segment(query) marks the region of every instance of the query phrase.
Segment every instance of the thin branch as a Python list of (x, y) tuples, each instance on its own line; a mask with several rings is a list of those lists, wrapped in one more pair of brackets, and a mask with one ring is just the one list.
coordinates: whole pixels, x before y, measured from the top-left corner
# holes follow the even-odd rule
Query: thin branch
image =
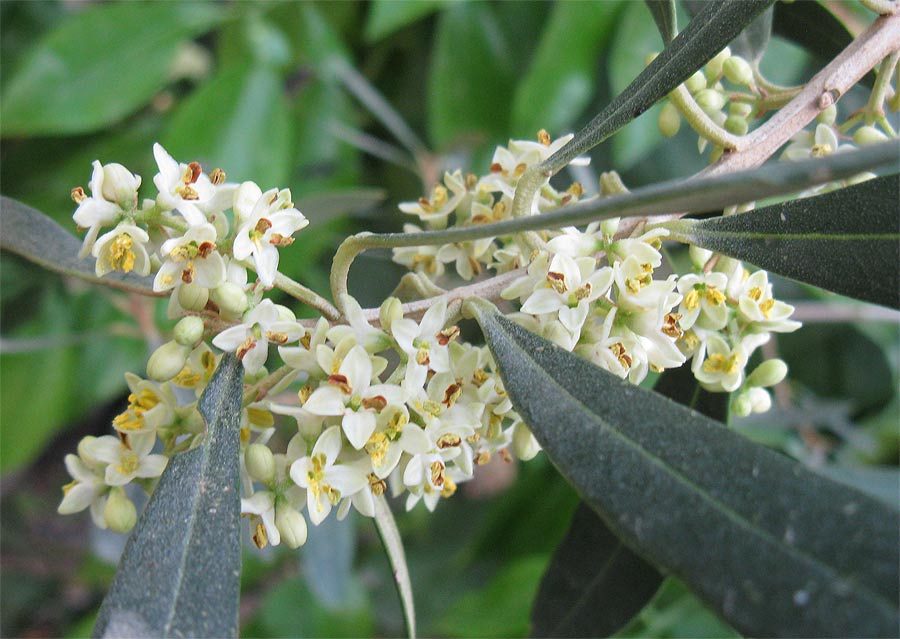
[(795, 310), (791, 318), (807, 323), (871, 322), (884, 322), (896, 324), (900, 324), (900, 312), (889, 308), (874, 305), (862, 304), (819, 302), (803, 302), (792, 302)]

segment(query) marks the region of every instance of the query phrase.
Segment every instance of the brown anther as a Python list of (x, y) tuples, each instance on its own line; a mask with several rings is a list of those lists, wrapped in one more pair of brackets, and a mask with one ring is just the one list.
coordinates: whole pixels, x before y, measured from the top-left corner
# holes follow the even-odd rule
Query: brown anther
[(188, 263), (186, 268), (182, 270), (181, 277), (181, 281), (186, 284), (193, 283), (194, 273), (193, 263)]
[(537, 134), (537, 140), (545, 146), (549, 146), (551, 143), (551, 138), (549, 134), (545, 129), (540, 129)]
[(72, 189), (71, 192), (71, 198), (77, 205), (84, 201), (87, 197), (85, 193), (83, 188), (79, 186)]
[(627, 353), (625, 347), (621, 342), (618, 342), (609, 347), (610, 351), (614, 354), (621, 365), (626, 369), (630, 369), (633, 362), (632, 358)]
[(379, 395), (369, 398), (363, 398), (361, 401), (361, 406), (366, 409), (372, 409), (377, 412), (381, 412), (386, 407), (388, 403), (384, 396)]
[(506, 463), (512, 463), (513, 459), (509, 452), (505, 447), (499, 451), (500, 458)]
[[(184, 182), (187, 184), (192, 184), (196, 183), (202, 172), (202, 166), (197, 162), (196, 161), (189, 163), (188, 168), (190, 172), (189, 177), (189, 181)], [(186, 171), (185, 178), (188, 174)]]
[(454, 434), (448, 434), (443, 435), (436, 441), (438, 449), (444, 449), (459, 446), (462, 441), (460, 437)]
[(581, 301), (581, 300), (589, 298), (592, 290), (592, 286), (590, 282), (586, 282), (574, 292), (573, 295), (576, 301)]
[(199, 200), (199, 195), (196, 190), (186, 184), (185, 186), (178, 189), (179, 194), (183, 200), (194, 201)]
[(272, 223), (266, 218), (260, 218), (254, 228), (255, 232), (261, 235), (265, 234), (272, 226)]
[(300, 338), (299, 342), (305, 349), (309, 350), (311, 346), (312, 333), (308, 331)]
[(435, 486), (439, 488), (444, 484), (445, 479), (444, 475), (445, 465), (439, 461), (435, 461), (430, 465), (431, 477), (431, 483)]
[(328, 383), (338, 387), (340, 390), (346, 394), (352, 394), (352, 389), (346, 376), (338, 374), (335, 374), (328, 377)]
[(551, 271), (547, 273), (546, 279), (554, 290), (561, 294), (566, 292), (568, 289), (565, 280), (565, 274)]
[(568, 204), (572, 199), (572, 195), (568, 193), (567, 193), (561, 198), (560, 203), (562, 205)]
[(416, 354), (415, 359), (418, 365), (426, 366), (430, 364), (430, 358), (428, 350), (424, 349), (419, 349)]
[(460, 333), (459, 326), (453, 325), (442, 330), (434, 336), (440, 346), (445, 346), (458, 337)]
[(268, 203), (270, 206), (276, 202), (279, 194), (276, 192), (270, 199)]
[(312, 386), (306, 385), (299, 389), (297, 393), (299, 400), (302, 406), (307, 402), (313, 391)]
[(128, 434), (117, 430), (117, 435), (120, 441), (120, 443), (126, 450), (131, 450), (131, 447)]
[(449, 385), (445, 391), (445, 396), (442, 402), (447, 408), (451, 408), (456, 402), (462, 391), (462, 386), (459, 382)]
[(669, 313), (664, 318), (662, 329), (662, 332), (668, 336), (678, 339), (684, 334), (678, 323), (682, 316), (680, 313)]
[(465, 174), (465, 185), (467, 190), (471, 190), (475, 188), (478, 181), (478, 177), (470, 172)]
[(290, 236), (286, 237), (278, 233), (272, 233), (269, 238), (269, 243), (273, 245), (282, 247), (291, 245), (295, 242), (294, 238)]
[(286, 333), (282, 332), (274, 331), (266, 331), (265, 335), (268, 341), (272, 342), (279, 345), (283, 345), (289, 341), (289, 337)]
[(210, 180), (213, 185), (220, 185), (226, 181), (226, 175), (225, 171), (220, 168), (215, 168), (209, 175)]
[(252, 534), (252, 539), (257, 548), (261, 549), (265, 548), (268, 544), (268, 537), (264, 526), (262, 522), (257, 522), (253, 536)]
[(494, 174), (499, 173), (504, 174), (505, 172), (503, 166), (499, 163), (495, 162), (490, 165), (489, 169), (490, 173)]
[(246, 354), (256, 347), (257, 344), (255, 339), (253, 337), (249, 337), (236, 349), (236, 355), (239, 360), (242, 360)]
[(421, 197), (417, 200), (419, 204), (425, 212), (429, 213), (433, 212), (434, 209), (431, 203), (426, 197)]
[(206, 258), (217, 249), (215, 242), (206, 241), (201, 243), (198, 247), (198, 255), (202, 258)]
[(567, 190), (567, 192), (576, 197), (580, 197), (584, 194), (584, 190), (582, 185), (578, 182), (573, 182)]

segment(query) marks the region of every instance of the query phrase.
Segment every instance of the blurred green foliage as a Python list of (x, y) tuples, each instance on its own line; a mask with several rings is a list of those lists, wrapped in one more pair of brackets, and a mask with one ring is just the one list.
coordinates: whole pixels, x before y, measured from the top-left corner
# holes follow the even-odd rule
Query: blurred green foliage
[[(311, 225), (281, 262), (286, 274), (324, 293), (331, 254), (349, 231), (399, 229), (398, 201), (417, 199), (445, 167), (484, 172), (494, 147), (513, 137), (532, 138), (542, 126), (556, 138), (581, 126), (633, 78), (662, 43), (644, 4), (630, 1), (533, 3), (372, 0), (367, 3), (295, 2), (66, 2), (6, 0), (0, 4), (0, 178), (3, 194), (24, 201), (72, 228), (70, 188), (89, 182), (92, 160), (123, 163), (150, 184), (156, 171), (150, 145), (160, 140), (177, 159), (225, 168), (230, 180), (254, 179), (264, 187), (289, 187)], [(27, 557), (29, 550), (7, 540), (25, 533), (10, 522), (54, 522), (64, 454), (79, 435), (107, 433), (108, 424), (83, 419), (125, 391), (124, 371), (142, 373), (147, 350), (158, 336), (133, 317), (164, 319), (164, 302), (138, 301), (113, 292), (86, 289), (5, 254), (0, 257), (2, 339), (0, 401), (0, 471), (49, 477), (36, 485), (38, 507), (6, 503), (3, 553)], [(531, 599), (550, 554), (565, 531), (578, 498), (542, 457), (491, 487), (441, 503), (434, 515), (419, 508), (400, 517), (416, 594), (421, 634), (428, 636), (525, 636)], [(818, 408), (799, 417), (776, 412), (768, 423), (743, 424), (742, 429), (793, 455), (808, 454), (810, 433), (827, 442), (824, 454), (841, 462), (890, 464), (894, 468), (876, 481), (896, 483), (898, 334), (895, 324), (861, 328), (836, 325), (806, 329), (779, 339), (799, 398)], [(388, 565), (369, 521), (359, 522), (348, 549), (324, 542), (299, 552), (346, 553), (356, 594), (343, 609), (317, 595), (310, 561), (282, 548), (245, 556), (242, 617), (246, 636), (392, 636), (402, 632), (401, 615)], [(95, 595), (54, 616), (42, 634), (84, 636), (111, 571), (81, 546), (81, 573), (33, 572), (25, 560), (3, 571), (2, 635), (27, 635), (36, 600), (76, 586)], [(592, 174), (616, 168), (633, 186), (691, 174), (705, 164), (689, 131), (662, 145), (654, 108), (593, 153)], [(670, 583), (622, 636), (723, 636), (732, 633), (679, 584)], [(424, 142), (428, 152), (416, 157), (392, 136), (383, 113), (362, 106), (334, 68), (335, 59), (353, 65)], [(366, 257), (350, 282), (364, 304), (376, 304), (391, 290), (400, 272), (383, 256)], [(785, 85), (809, 77), (808, 55), (775, 39), (776, 54), (763, 59)], [(365, 140), (389, 145), (403, 161), (382, 161), (365, 152)], [(795, 286), (785, 288), (795, 300), (811, 293)]]

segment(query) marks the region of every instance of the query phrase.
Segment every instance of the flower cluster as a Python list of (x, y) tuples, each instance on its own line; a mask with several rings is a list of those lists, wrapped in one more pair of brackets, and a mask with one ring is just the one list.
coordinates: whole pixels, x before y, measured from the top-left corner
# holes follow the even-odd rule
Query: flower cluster
[[(197, 444), (205, 430), (196, 404), (217, 366), (220, 352), (234, 352), (245, 368), (245, 383), (266, 391), (244, 402), (241, 417), (243, 510), (256, 545), (303, 545), (309, 521), (318, 526), (333, 510), (340, 519), (352, 509), (373, 517), (376, 500), (386, 493), (404, 497), (407, 510), (422, 502), (431, 510), (493, 457), (529, 459), (540, 451), (537, 442), (510, 403), (488, 348), (461, 341), (457, 306), (449, 307), (444, 295), (417, 313), (391, 297), (378, 309), (363, 310), (351, 296), (341, 298), (341, 319), (298, 320), (291, 310), (262, 296), (266, 289), (279, 284), (278, 253), (307, 222), (284, 189), (264, 192), (254, 183), (229, 184), (218, 169), (206, 176), (198, 164), (177, 164), (158, 144), (154, 150), (160, 171), (154, 180), (160, 195), (139, 205), (140, 178), (121, 166), (96, 163), (89, 197), (76, 188), (76, 223), (88, 229), (83, 253), (96, 256), (98, 275), (115, 270), (153, 276), (154, 290), (169, 293), (169, 313), (178, 319), (172, 340), (156, 350), (148, 362), (146, 379), (128, 373), (129, 405), (112, 423), (117, 435), (85, 439), (65, 462), (74, 481), (65, 487), (60, 513), (89, 509), (98, 525), (125, 532), (135, 524), (136, 512), (123, 487), (132, 482), (151, 491), (169, 457)], [(774, 299), (765, 271), (750, 273), (737, 261), (692, 248), (693, 272), (680, 276), (668, 272), (660, 247), (667, 231), (650, 228), (622, 237), (618, 219), (526, 238), (517, 235), (395, 251), (394, 258), (433, 283), (443, 276), (470, 279), (500, 274), (507, 283), (499, 297), (514, 320), (617, 375), (639, 384), (649, 373), (690, 363), (696, 379), (709, 390), (732, 393), (732, 408), (741, 415), (769, 408), (768, 388), (787, 374), (781, 360), (766, 361), (747, 374), (751, 354), (775, 332), (795, 330), (791, 307)], [(567, 137), (554, 141), (542, 130), (537, 142), (515, 141), (496, 150), (488, 173), (481, 177), (449, 171), (428, 197), (399, 206), (426, 228), (466, 227), (509, 218), (519, 177), (568, 141)], [(525, 214), (539, 215), (585, 198), (579, 183), (560, 191), (546, 181)], [(616, 175), (605, 173), (600, 182), (604, 196), (625, 189)]]

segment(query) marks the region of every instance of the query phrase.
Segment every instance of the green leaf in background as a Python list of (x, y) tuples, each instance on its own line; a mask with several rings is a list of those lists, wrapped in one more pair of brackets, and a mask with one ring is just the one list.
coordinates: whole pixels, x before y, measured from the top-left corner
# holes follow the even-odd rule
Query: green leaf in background
[(470, 302), (469, 307), (481, 326), (512, 401), (552, 461), (627, 545), (682, 580), (739, 631), (754, 636), (894, 636), (900, 623), (897, 607), (900, 558), (897, 541), (900, 513), (859, 492), (823, 478), (787, 458), (747, 440), (714, 421), (653, 392), (635, 386), (538, 337), (481, 303)]
[(91, 283), (103, 285), (145, 295), (160, 296), (152, 288), (153, 277), (143, 277), (130, 273), (112, 272), (101, 278), (95, 275), (94, 258), (81, 259), (77, 256), (83, 243), (41, 212), (8, 197), (0, 196), (0, 221), (4, 230), (0, 239), (0, 248), (19, 255), (51, 271), (85, 280)]
[(241, 555), (239, 461), (240, 451), (239, 429), (243, 386), (243, 366), (231, 354), (224, 356), (198, 404), (207, 426), (206, 438), (199, 447), (172, 457), (127, 543), (115, 578), (100, 610), (94, 632), (95, 637), (148, 636), (173, 637), (237, 637)]
[(878, 178), (819, 196), (789, 201), (742, 214), (699, 221), (685, 220), (667, 224), (681, 240), (752, 263), (771, 272), (865, 301), (900, 309), (900, 218), (897, 214), (897, 203), (900, 199), (900, 174)]
[(364, 39), (370, 44), (376, 42), (400, 29), (421, 19), (449, 4), (450, 0), (406, 0), (399, 2), (395, 0), (374, 0), (369, 6), (369, 11), (364, 30)]
[(508, 132), (509, 114), (508, 101), (514, 87), (514, 82), (518, 69), (509, 54), (508, 48), (491, 6), (486, 3), (454, 3), (443, 11), (440, 15), (432, 57), (430, 79), (428, 90), (428, 127), (432, 145), (441, 151), (455, 144), (473, 147), (501, 138)]
[(188, 97), (173, 115), (162, 143), (172, 155), (182, 161), (199, 161), (210, 170), (217, 166), (226, 171), (229, 181), (258, 180), (263, 189), (284, 185), (288, 175), (288, 160), (292, 147), (292, 128), (281, 74), (270, 65), (235, 65), (223, 68), (210, 81)]
[(667, 44), (673, 40), (677, 34), (677, 17), (676, 8), (674, 0), (645, 0), (645, 3), (651, 14), (664, 43)]
[(539, 129), (547, 129), (554, 137), (568, 132), (590, 102), (595, 90), (599, 55), (608, 40), (614, 20), (619, 12), (620, 4), (613, 2), (588, 3), (584, 2), (564, 2), (554, 4), (531, 65), (517, 87), (513, 98), (511, 136), (533, 139)]
[(93, 6), (71, 16), (35, 44), (25, 57), (5, 87), (0, 105), (4, 136), (66, 134), (90, 131), (118, 121), (143, 105), (168, 82), (172, 64), (182, 44), (210, 29), (229, 15), (224, 6), (198, 2), (175, 2), (137, 3), (125, 2)]

